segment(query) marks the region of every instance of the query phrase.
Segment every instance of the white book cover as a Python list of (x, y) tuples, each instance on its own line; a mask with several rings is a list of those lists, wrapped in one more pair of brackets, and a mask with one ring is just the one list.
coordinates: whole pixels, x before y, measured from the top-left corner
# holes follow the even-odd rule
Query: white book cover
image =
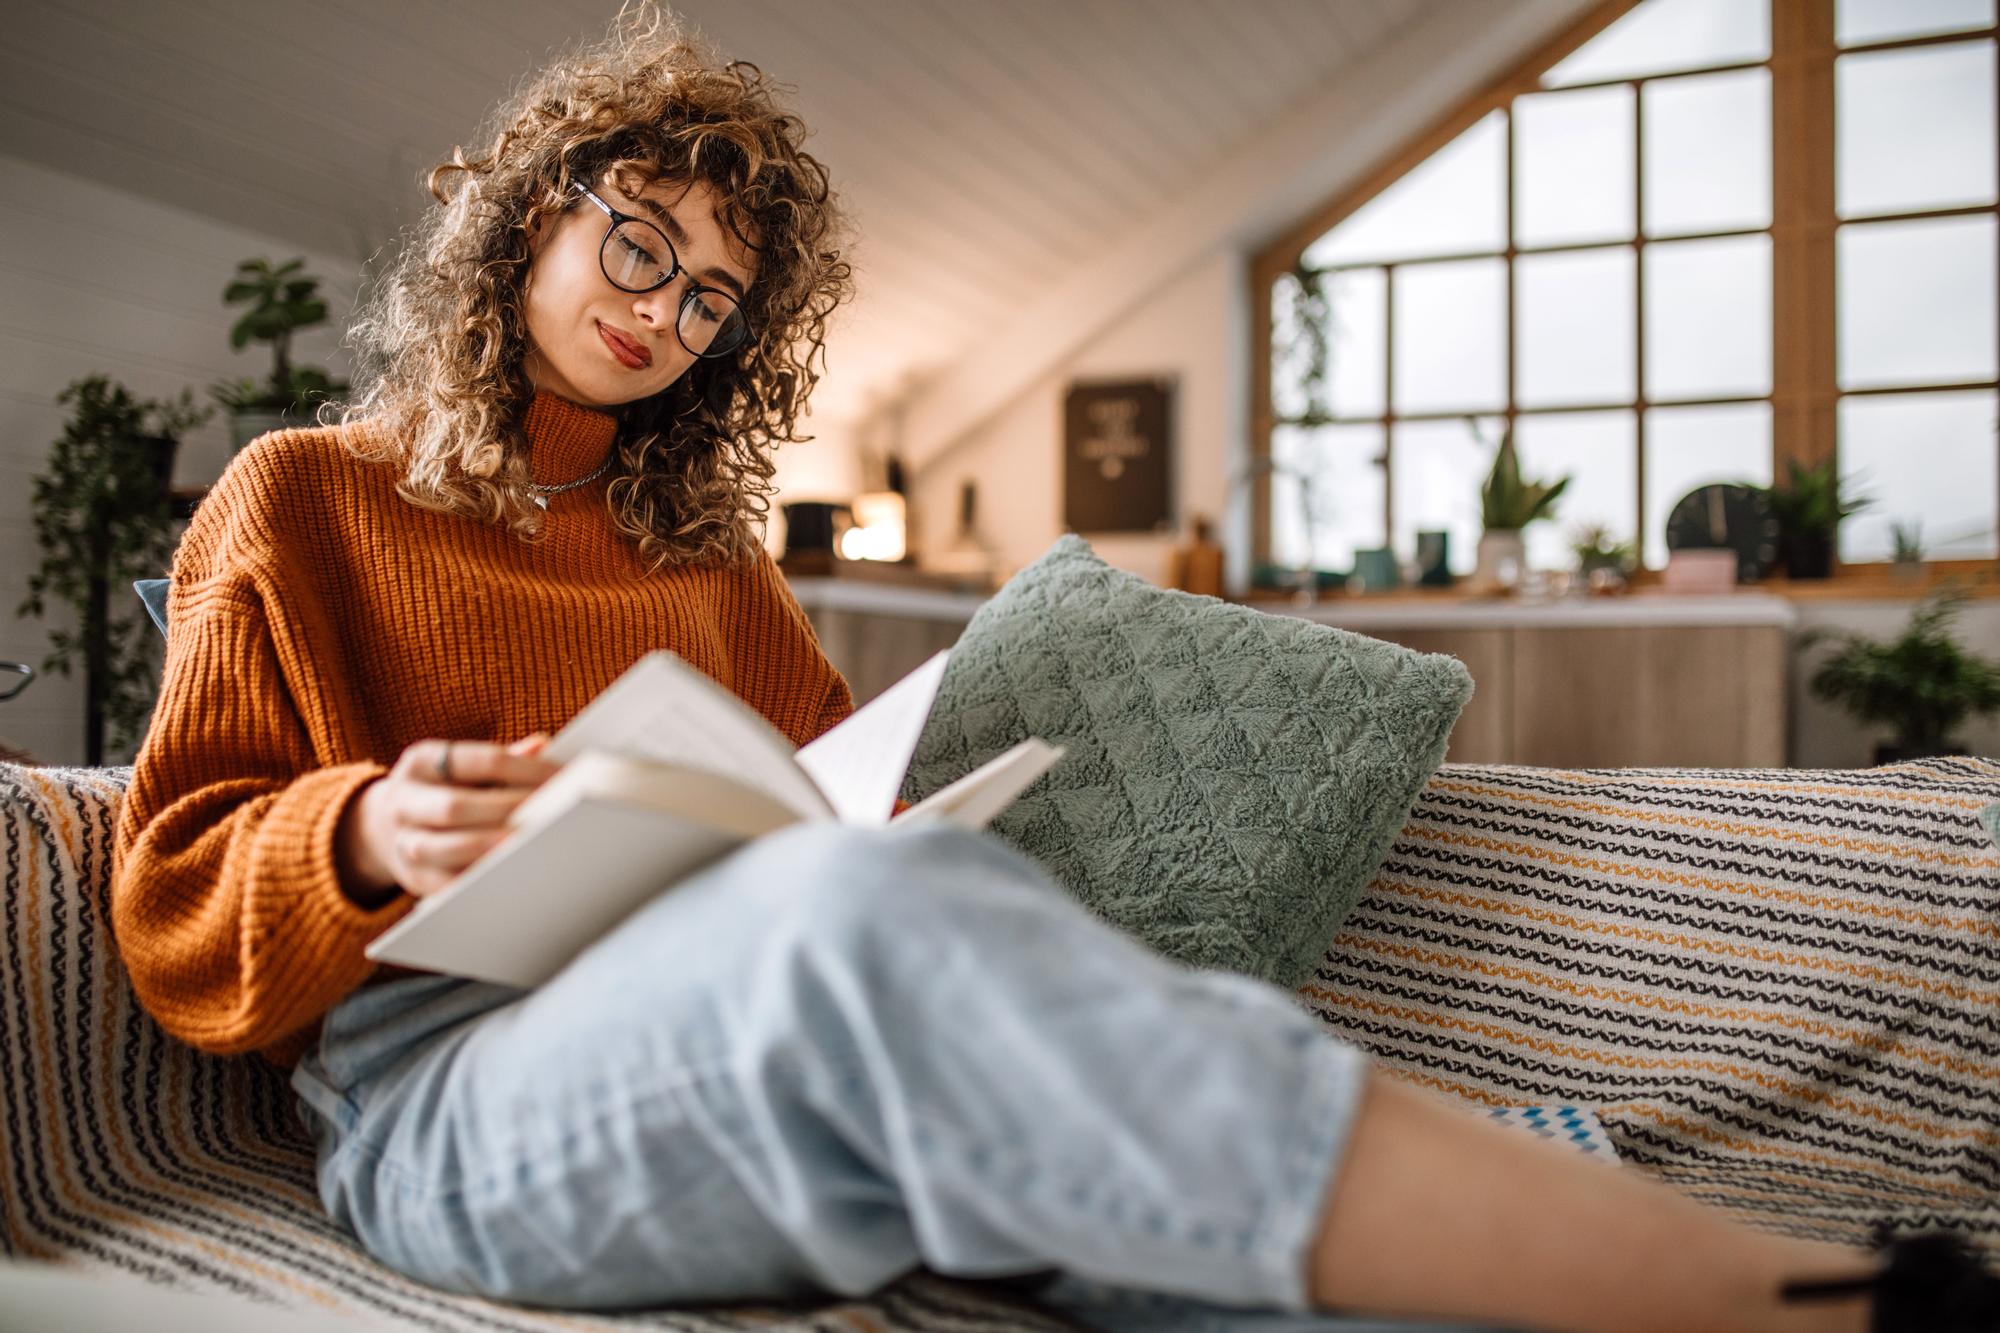
[(648, 653), (571, 720), (542, 751), (562, 767), (512, 813), (509, 836), (369, 945), (365, 954), (376, 961), (530, 988), (541, 984), (645, 901), (746, 841), (803, 820), (869, 825), (937, 822), (982, 828), (1061, 757), (1062, 750), (1033, 737), (897, 816), (895, 801), (943, 676), (949, 653), (940, 653), (816, 740), (796, 751), (782, 734), (734, 694), (668, 651)]

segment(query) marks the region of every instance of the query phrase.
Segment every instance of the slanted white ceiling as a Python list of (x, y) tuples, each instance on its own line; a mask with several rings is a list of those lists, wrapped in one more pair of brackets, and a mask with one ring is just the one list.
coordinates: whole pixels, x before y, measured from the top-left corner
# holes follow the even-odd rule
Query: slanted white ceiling
[[(751, 59), (798, 90), (796, 101), (859, 225), (860, 299), (838, 327), (817, 408), (822, 418), (856, 418), (975, 351), (982, 336), (1046, 299), (1143, 221), (1203, 187), (1230, 150), (1450, 3), (1443, 0), (1051, 0), (691, 0), (677, 7), (731, 56)], [(0, 42), (0, 151), (105, 181), (190, 211), (235, 221), (313, 250), (367, 259), (428, 203), (418, 177), (462, 141), (523, 73), (572, 37), (602, 34), (615, 0), (166, 0), (12, 4)]]

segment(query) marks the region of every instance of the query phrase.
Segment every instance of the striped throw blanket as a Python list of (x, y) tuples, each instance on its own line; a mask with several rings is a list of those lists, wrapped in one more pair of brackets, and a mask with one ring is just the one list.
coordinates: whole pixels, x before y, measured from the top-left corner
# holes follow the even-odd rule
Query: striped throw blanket
[[(1563, 1104), (1593, 1110), (1622, 1158), (1760, 1226), (1857, 1241), (1876, 1219), (1958, 1228), (2000, 1254), (2000, 860), (1977, 815), (2000, 798), (2000, 764), (1950, 759), (1860, 772), (1561, 771), (1447, 766), (1429, 785), (1368, 895), (1300, 996), (1338, 1034), (1368, 1047), (1388, 1069), (1486, 1107)], [(0, 971), (0, 1255), (133, 1272), (163, 1283), (357, 1314), (394, 1325), (452, 1331), (576, 1328), (994, 1330), (1067, 1327), (992, 1287), (916, 1275), (865, 1301), (591, 1316), (528, 1311), (423, 1289), (372, 1262), (323, 1218), (313, 1187), (312, 1153), (283, 1076), (255, 1060), (202, 1057), (163, 1035), (136, 1005), (108, 937), (106, 892), (112, 823), (128, 772), (0, 767), (0, 856), (7, 933)]]
[(1549, 1102), (1591, 1105), (1622, 1158), (1655, 1172), (1689, 1194), (1777, 1230), (1862, 1244), (1875, 1221), (1962, 1231), (2000, 1258), (2000, 854), (1979, 815), (2000, 798), (2000, 763), (1951, 758), (1861, 771), (1650, 770), (1576, 771), (1447, 765), (1429, 784), (1367, 895), (1302, 993), (1329, 1025), (1412, 1079), (1486, 1106)]

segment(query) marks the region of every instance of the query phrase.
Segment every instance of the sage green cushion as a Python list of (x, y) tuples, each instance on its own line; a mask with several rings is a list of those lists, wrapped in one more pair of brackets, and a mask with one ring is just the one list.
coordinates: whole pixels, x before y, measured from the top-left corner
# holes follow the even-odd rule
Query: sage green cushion
[(1004, 586), (974, 617), (954, 650), (905, 785), (906, 798), (919, 800), (1032, 734), (1066, 747), (1065, 758), (994, 822), (993, 831), (1035, 858), (1095, 913), (1185, 965), (1235, 970), (1293, 989), (1312, 975), (1344, 918), (1352, 911), (1444, 753), (1448, 736), (1473, 687), (1464, 664), (1299, 619), (1154, 587), (1101, 561), (1081, 538), (1068, 535)]

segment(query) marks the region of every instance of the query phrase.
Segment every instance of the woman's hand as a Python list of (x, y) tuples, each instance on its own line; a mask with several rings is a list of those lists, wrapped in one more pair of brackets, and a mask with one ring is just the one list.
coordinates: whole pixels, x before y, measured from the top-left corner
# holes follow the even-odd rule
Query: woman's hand
[(336, 838), (342, 886), (351, 898), (366, 906), (381, 906), (398, 888), (420, 897), (437, 892), (509, 834), (505, 821), (512, 810), (561, 766), (537, 757), (550, 738), (547, 733), (537, 733), (505, 747), (495, 742), (424, 740), (408, 745), (387, 775), (368, 784), (345, 810)]

